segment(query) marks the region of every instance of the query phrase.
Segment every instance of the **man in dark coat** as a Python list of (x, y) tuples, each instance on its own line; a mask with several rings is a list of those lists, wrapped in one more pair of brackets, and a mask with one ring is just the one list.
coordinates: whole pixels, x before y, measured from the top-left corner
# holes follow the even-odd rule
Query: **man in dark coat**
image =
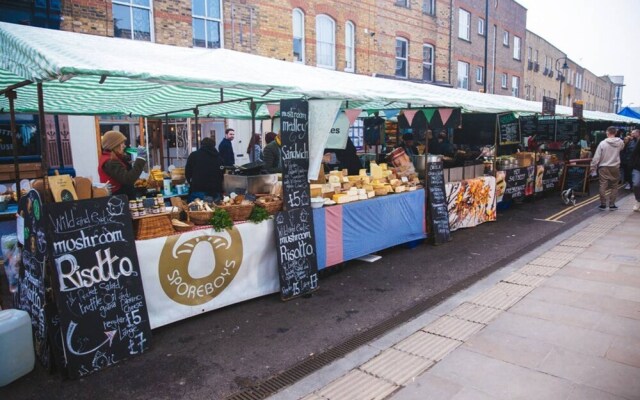
[(218, 148), (220, 156), (222, 157), (223, 165), (226, 166), (231, 166), (235, 165), (235, 157), (233, 147), (231, 142), (234, 140), (235, 135), (235, 131), (231, 128), (225, 129), (225, 137), (220, 143)]
[(223, 191), (223, 186), (224, 170), (222, 158), (216, 149), (214, 140), (208, 136), (202, 139), (200, 148), (189, 155), (185, 169), (185, 177), (190, 186), (190, 189), (188, 201), (190, 202), (197, 198), (204, 199), (205, 196), (211, 197), (215, 200), (220, 198)]

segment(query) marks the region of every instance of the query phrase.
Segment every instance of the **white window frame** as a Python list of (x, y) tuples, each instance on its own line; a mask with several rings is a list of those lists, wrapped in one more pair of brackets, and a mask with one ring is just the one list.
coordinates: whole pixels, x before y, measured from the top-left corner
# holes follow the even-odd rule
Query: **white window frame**
[[(292, 54), (294, 58), (293, 62), (305, 64), (305, 15), (303, 11), (297, 7), (292, 10)], [(296, 58), (295, 51), (295, 43), (296, 39), (300, 41), (300, 58)]]
[[(435, 50), (433, 45), (427, 44), (423, 44), (423, 72), (422, 77), (423, 81), (432, 82), (434, 81), (434, 66)], [(424, 75), (425, 67), (429, 68), (431, 72), (430, 71), (430, 76), (426, 80)], [(430, 55), (429, 59), (431, 60), (427, 61), (427, 57), (424, 56), (428, 53), (424, 53), (428, 48)]]
[[(316, 17), (316, 66), (329, 69), (336, 69), (336, 54), (335, 50), (336, 48), (335, 21), (329, 16), (325, 14), (318, 14)], [(322, 54), (323, 49), (328, 49), (328, 54)], [(320, 61), (328, 57), (330, 62), (327, 62)], [(323, 31), (327, 28), (329, 31), (325, 32)]]
[(481, 84), (483, 83), (484, 79), (484, 67), (480, 66), (476, 66), (476, 77), (475, 79), (476, 83)]
[[(396, 67), (394, 73), (395, 76), (401, 78), (408, 78), (409, 74), (409, 41), (405, 38), (400, 37), (396, 37), (396, 54), (395, 58), (396, 62), (395, 65)], [(404, 61), (405, 65), (404, 71), (404, 75), (398, 75), (398, 61)], [(404, 42), (405, 44), (406, 54), (402, 55), (398, 55), (399, 47), (399, 42)]]
[(458, 22), (458, 38), (469, 41), (470, 39), (470, 32), (471, 14), (467, 11), (461, 8), (460, 7), (458, 15), (459, 15)]
[(509, 47), (510, 42), (509, 44), (510, 39), (509, 36), (509, 32), (505, 30), (503, 33), (503, 45), (507, 47)]
[(462, 61), (458, 61), (457, 76), (457, 88), (462, 89), (469, 90), (469, 78), (470, 64)]
[(528, 47), (527, 54), (527, 61), (532, 62), (532, 47)]
[(431, 15), (435, 15), (435, 0), (423, 0), (422, 10), (423, 14)]
[(519, 85), (520, 81), (518, 76), (512, 76), (512, 87), (511, 89), (513, 98), (514, 97), (519, 97)]
[(483, 36), (485, 35), (485, 20), (482, 18), (478, 18), (478, 24), (477, 31), (478, 35)]
[(513, 57), (513, 58), (517, 60), (521, 60), (521, 38), (515, 35), (514, 34)]
[(507, 86), (508, 82), (508, 76), (506, 73), (502, 73), (501, 76), (501, 88), (505, 89), (509, 86)]
[(344, 71), (349, 72), (355, 72), (355, 36), (356, 32), (355, 25), (352, 21), (347, 21), (345, 24), (345, 66)]
[[(127, 39), (134, 40), (141, 40), (135, 38), (135, 30), (133, 25), (135, 21), (133, 15), (134, 9), (140, 10), (144, 10), (148, 11), (149, 19), (150, 38), (150, 42), (155, 42), (154, 27), (153, 4), (153, 0), (148, 0), (149, 5), (147, 6), (136, 4), (134, 0), (112, 0), (112, 13), (113, 11), (113, 6), (121, 6), (129, 8), (130, 20), (132, 25), (131, 27), (131, 36)], [(115, 23), (114, 25), (114, 32), (115, 30)], [(120, 36), (117, 37), (121, 38)]]

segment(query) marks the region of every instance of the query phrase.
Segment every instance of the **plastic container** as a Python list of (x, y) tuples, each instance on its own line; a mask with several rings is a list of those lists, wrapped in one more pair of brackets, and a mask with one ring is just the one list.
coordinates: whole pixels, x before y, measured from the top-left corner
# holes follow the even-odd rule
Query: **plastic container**
[(30, 317), (27, 312), (15, 309), (9, 309), (7, 310), (0, 310), (0, 355), (0, 387), (4, 386), (32, 371), (35, 365), (35, 358)]

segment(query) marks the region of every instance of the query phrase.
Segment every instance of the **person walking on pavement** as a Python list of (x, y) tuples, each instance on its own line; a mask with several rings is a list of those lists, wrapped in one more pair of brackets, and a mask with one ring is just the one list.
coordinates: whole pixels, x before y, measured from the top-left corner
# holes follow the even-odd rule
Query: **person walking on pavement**
[(621, 163), (623, 167), (623, 183), (625, 183), (624, 190), (632, 190), (632, 172), (633, 168), (631, 159), (634, 151), (637, 146), (640, 135), (640, 129), (634, 129), (631, 133), (624, 138), (625, 147), (621, 155)]
[(235, 157), (233, 147), (231, 142), (234, 140), (235, 134), (234, 129), (229, 128), (225, 130), (225, 135), (224, 139), (220, 143), (218, 149), (219, 153), (222, 158), (224, 166), (231, 166), (235, 165)]
[(640, 129), (636, 129), (632, 132), (635, 133), (636, 141), (636, 145), (631, 155), (632, 177), (632, 188), (634, 196), (637, 204), (633, 207), (633, 211), (640, 212), (640, 144), (637, 143), (639, 139), (640, 133)]
[(606, 190), (610, 188), (609, 205), (609, 210), (617, 210), (615, 203), (617, 196), (618, 188), (618, 184), (620, 177), (620, 153), (624, 147), (624, 142), (618, 137), (616, 137), (616, 127), (609, 127), (606, 131), (607, 138), (600, 143), (596, 150), (590, 166), (592, 175), (597, 172), (599, 176), (599, 182), (600, 210), (607, 210)]

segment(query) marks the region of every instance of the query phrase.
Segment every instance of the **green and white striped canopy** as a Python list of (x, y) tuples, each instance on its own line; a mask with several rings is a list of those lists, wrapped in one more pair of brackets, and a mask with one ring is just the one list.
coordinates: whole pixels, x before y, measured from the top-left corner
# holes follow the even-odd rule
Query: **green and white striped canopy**
[[(512, 97), (486, 94), (397, 80), (383, 79), (314, 67), (223, 49), (188, 48), (38, 28), (0, 22), (0, 91), (26, 80), (43, 83), (45, 113), (55, 114), (152, 116), (165, 113), (172, 117), (194, 116), (193, 109), (198, 105), (199, 115), (232, 118), (251, 118), (250, 99), (258, 104), (256, 118), (269, 117), (264, 103), (299, 97), (343, 100), (351, 108), (374, 109), (418, 107), (455, 107), (467, 112), (517, 112), (532, 113), (541, 111), (541, 104)], [(16, 111), (23, 113), (38, 112), (36, 84), (17, 88)], [(585, 111), (585, 118), (625, 122), (640, 122), (623, 116)], [(8, 112), (8, 100), (3, 95), (0, 99), (0, 107)], [(571, 115), (570, 107), (558, 107), (560, 114)], [(199, 105), (240, 99), (245, 100), (206, 106)]]

